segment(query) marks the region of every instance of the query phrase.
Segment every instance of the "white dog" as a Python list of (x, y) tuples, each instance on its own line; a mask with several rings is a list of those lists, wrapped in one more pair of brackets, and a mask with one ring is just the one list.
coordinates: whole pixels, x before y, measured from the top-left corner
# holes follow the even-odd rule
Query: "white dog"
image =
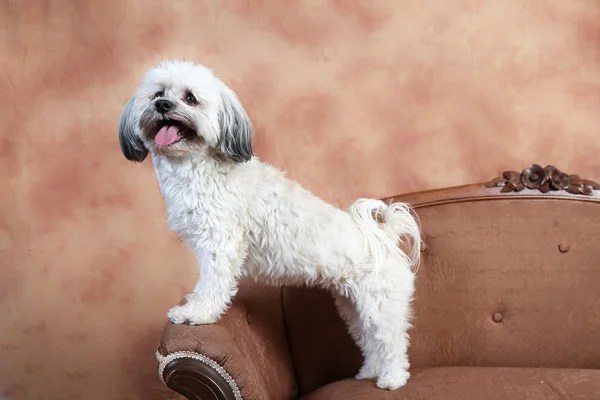
[(124, 108), (119, 127), (120, 144), (125, 157), (131, 161), (142, 162), (150, 152), (160, 188), (166, 202), (169, 225), (196, 255), (200, 277), (185, 304), (172, 308), (167, 315), (173, 323), (212, 324), (227, 310), (241, 277), (251, 277), (271, 284), (320, 286), (332, 292), (339, 312), (364, 356), (364, 362), (356, 378), (361, 379), (377, 378), (377, 387), (393, 390), (404, 385), (409, 378), (407, 353), (415, 270), (419, 263), (420, 229), (410, 207), (401, 203), (389, 204), (373, 199), (359, 199), (346, 211), (340, 210), (316, 197), (296, 183), (287, 179), (282, 172), (258, 160), (252, 150), (252, 128), (248, 115), (235, 94), (207, 67), (183, 61), (164, 61), (146, 73), (142, 82)]

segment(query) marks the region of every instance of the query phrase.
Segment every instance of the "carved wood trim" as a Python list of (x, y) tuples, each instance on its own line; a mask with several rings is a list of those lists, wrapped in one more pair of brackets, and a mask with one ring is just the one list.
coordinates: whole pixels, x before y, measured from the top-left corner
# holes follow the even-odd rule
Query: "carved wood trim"
[(534, 163), (531, 167), (525, 169), (520, 173), (516, 171), (505, 171), (501, 177), (496, 178), (490, 182), (486, 183), (486, 187), (502, 187), (501, 193), (516, 192), (520, 192), (526, 188), (544, 193), (548, 193), (552, 191), (565, 191), (572, 194), (591, 196), (595, 190), (600, 190), (600, 184), (593, 181), (580, 178), (578, 175), (569, 175), (561, 171), (553, 165), (549, 165), (545, 167)]
[(167, 364), (164, 370), (164, 378), (167, 386), (172, 390), (182, 395), (191, 400), (236, 400), (236, 397), (225, 379), (221, 376), (212, 368), (198, 360), (187, 358), (180, 358), (172, 361)]
[(239, 389), (235, 381), (222, 366), (215, 361), (199, 353), (187, 351), (180, 351), (163, 356), (158, 348), (155, 354), (159, 363), (158, 370), (160, 379), (172, 390), (191, 400), (243, 400)]
[[(537, 199), (600, 203), (600, 185), (593, 181), (581, 178), (577, 175), (563, 174), (552, 166), (542, 168), (550, 189), (546, 192), (545, 182), (539, 183), (540, 179), (530, 175), (536, 164), (530, 169), (526, 169), (520, 173), (513, 171), (507, 171), (493, 181), (400, 194), (382, 199), (387, 202), (406, 202), (416, 209), (444, 204), (478, 201), (497, 201), (513, 199), (526, 199), (533, 200)], [(552, 170), (552, 178), (553, 186), (548, 180), (549, 170)], [(526, 170), (525, 180), (533, 189), (529, 188), (523, 181), (523, 174)], [(536, 172), (542, 172), (538, 168)]]

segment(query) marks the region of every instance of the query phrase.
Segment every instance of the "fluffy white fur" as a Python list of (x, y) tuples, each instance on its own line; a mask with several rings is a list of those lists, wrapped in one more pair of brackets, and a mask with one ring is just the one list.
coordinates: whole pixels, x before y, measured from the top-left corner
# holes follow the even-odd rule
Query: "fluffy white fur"
[[(242, 277), (251, 277), (270, 284), (287, 285), (315, 285), (331, 290), (340, 314), (364, 356), (364, 363), (356, 377), (360, 379), (377, 378), (377, 387), (393, 390), (404, 385), (409, 377), (407, 353), (415, 272), (419, 262), (420, 244), (420, 229), (410, 207), (401, 203), (389, 204), (373, 199), (359, 199), (344, 212), (316, 197), (297, 183), (287, 179), (281, 171), (261, 161), (253, 155), (251, 145), (252, 127), (244, 108), (234, 93), (206, 67), (183, 61), (165, 61), (148, 71), (123, 111), (119, 131), (123, 153), (129, 160), (141, 162), (149, 152), (153, 161), (159, 185), (167, 206), (168, 224), (196, 255), (200, 277), (184, 305), (174, 307), (167, 313), (172, 323), (214, 324), (227, 309)], [(168, 145), (158, 145), (155, 141), (158, 130), (165, 125), (176, 124), (182, 137)], [(168, 101), (170, 110), (163, 113), (157, 111), (158, 100)]]

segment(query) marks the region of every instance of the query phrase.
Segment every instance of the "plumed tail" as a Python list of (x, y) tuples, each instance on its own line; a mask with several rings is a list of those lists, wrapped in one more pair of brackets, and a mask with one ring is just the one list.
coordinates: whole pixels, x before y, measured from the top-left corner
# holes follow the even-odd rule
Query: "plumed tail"
[(408, 204), (398, 202), (387, 205), (383, 201), (374, 199), (359, 199), (347, 210), (354, 219), (363, 233), (367, 242), (367, 247), (370, 251), (375, 271), (379, 271), (386, 256), (391, 254), (396, 256), (416, 274), (420, 263), (421, 236), (418, 216)]

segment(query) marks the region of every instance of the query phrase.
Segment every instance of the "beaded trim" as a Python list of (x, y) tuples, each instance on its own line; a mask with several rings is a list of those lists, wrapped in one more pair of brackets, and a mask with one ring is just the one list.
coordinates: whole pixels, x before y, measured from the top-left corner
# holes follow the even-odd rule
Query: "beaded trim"
[(201, 354), (189, 351), (182, 351), (171, 353), (164, 357), (157, 349), (156, 353), (156, 357), (159, 363), (158, 374), (159, 372), (159, 377), (164, 384), (166, 384), (163, 374), (166, 367), (173, 360), (184, 358), (189, 358), (197, 360), (205, 364), (215, 370), (219, 375), (225, 379), (232, 391), (236, 400), (243, 400), (240, 390), (235, 381), (224, 368), (215, 361)]

